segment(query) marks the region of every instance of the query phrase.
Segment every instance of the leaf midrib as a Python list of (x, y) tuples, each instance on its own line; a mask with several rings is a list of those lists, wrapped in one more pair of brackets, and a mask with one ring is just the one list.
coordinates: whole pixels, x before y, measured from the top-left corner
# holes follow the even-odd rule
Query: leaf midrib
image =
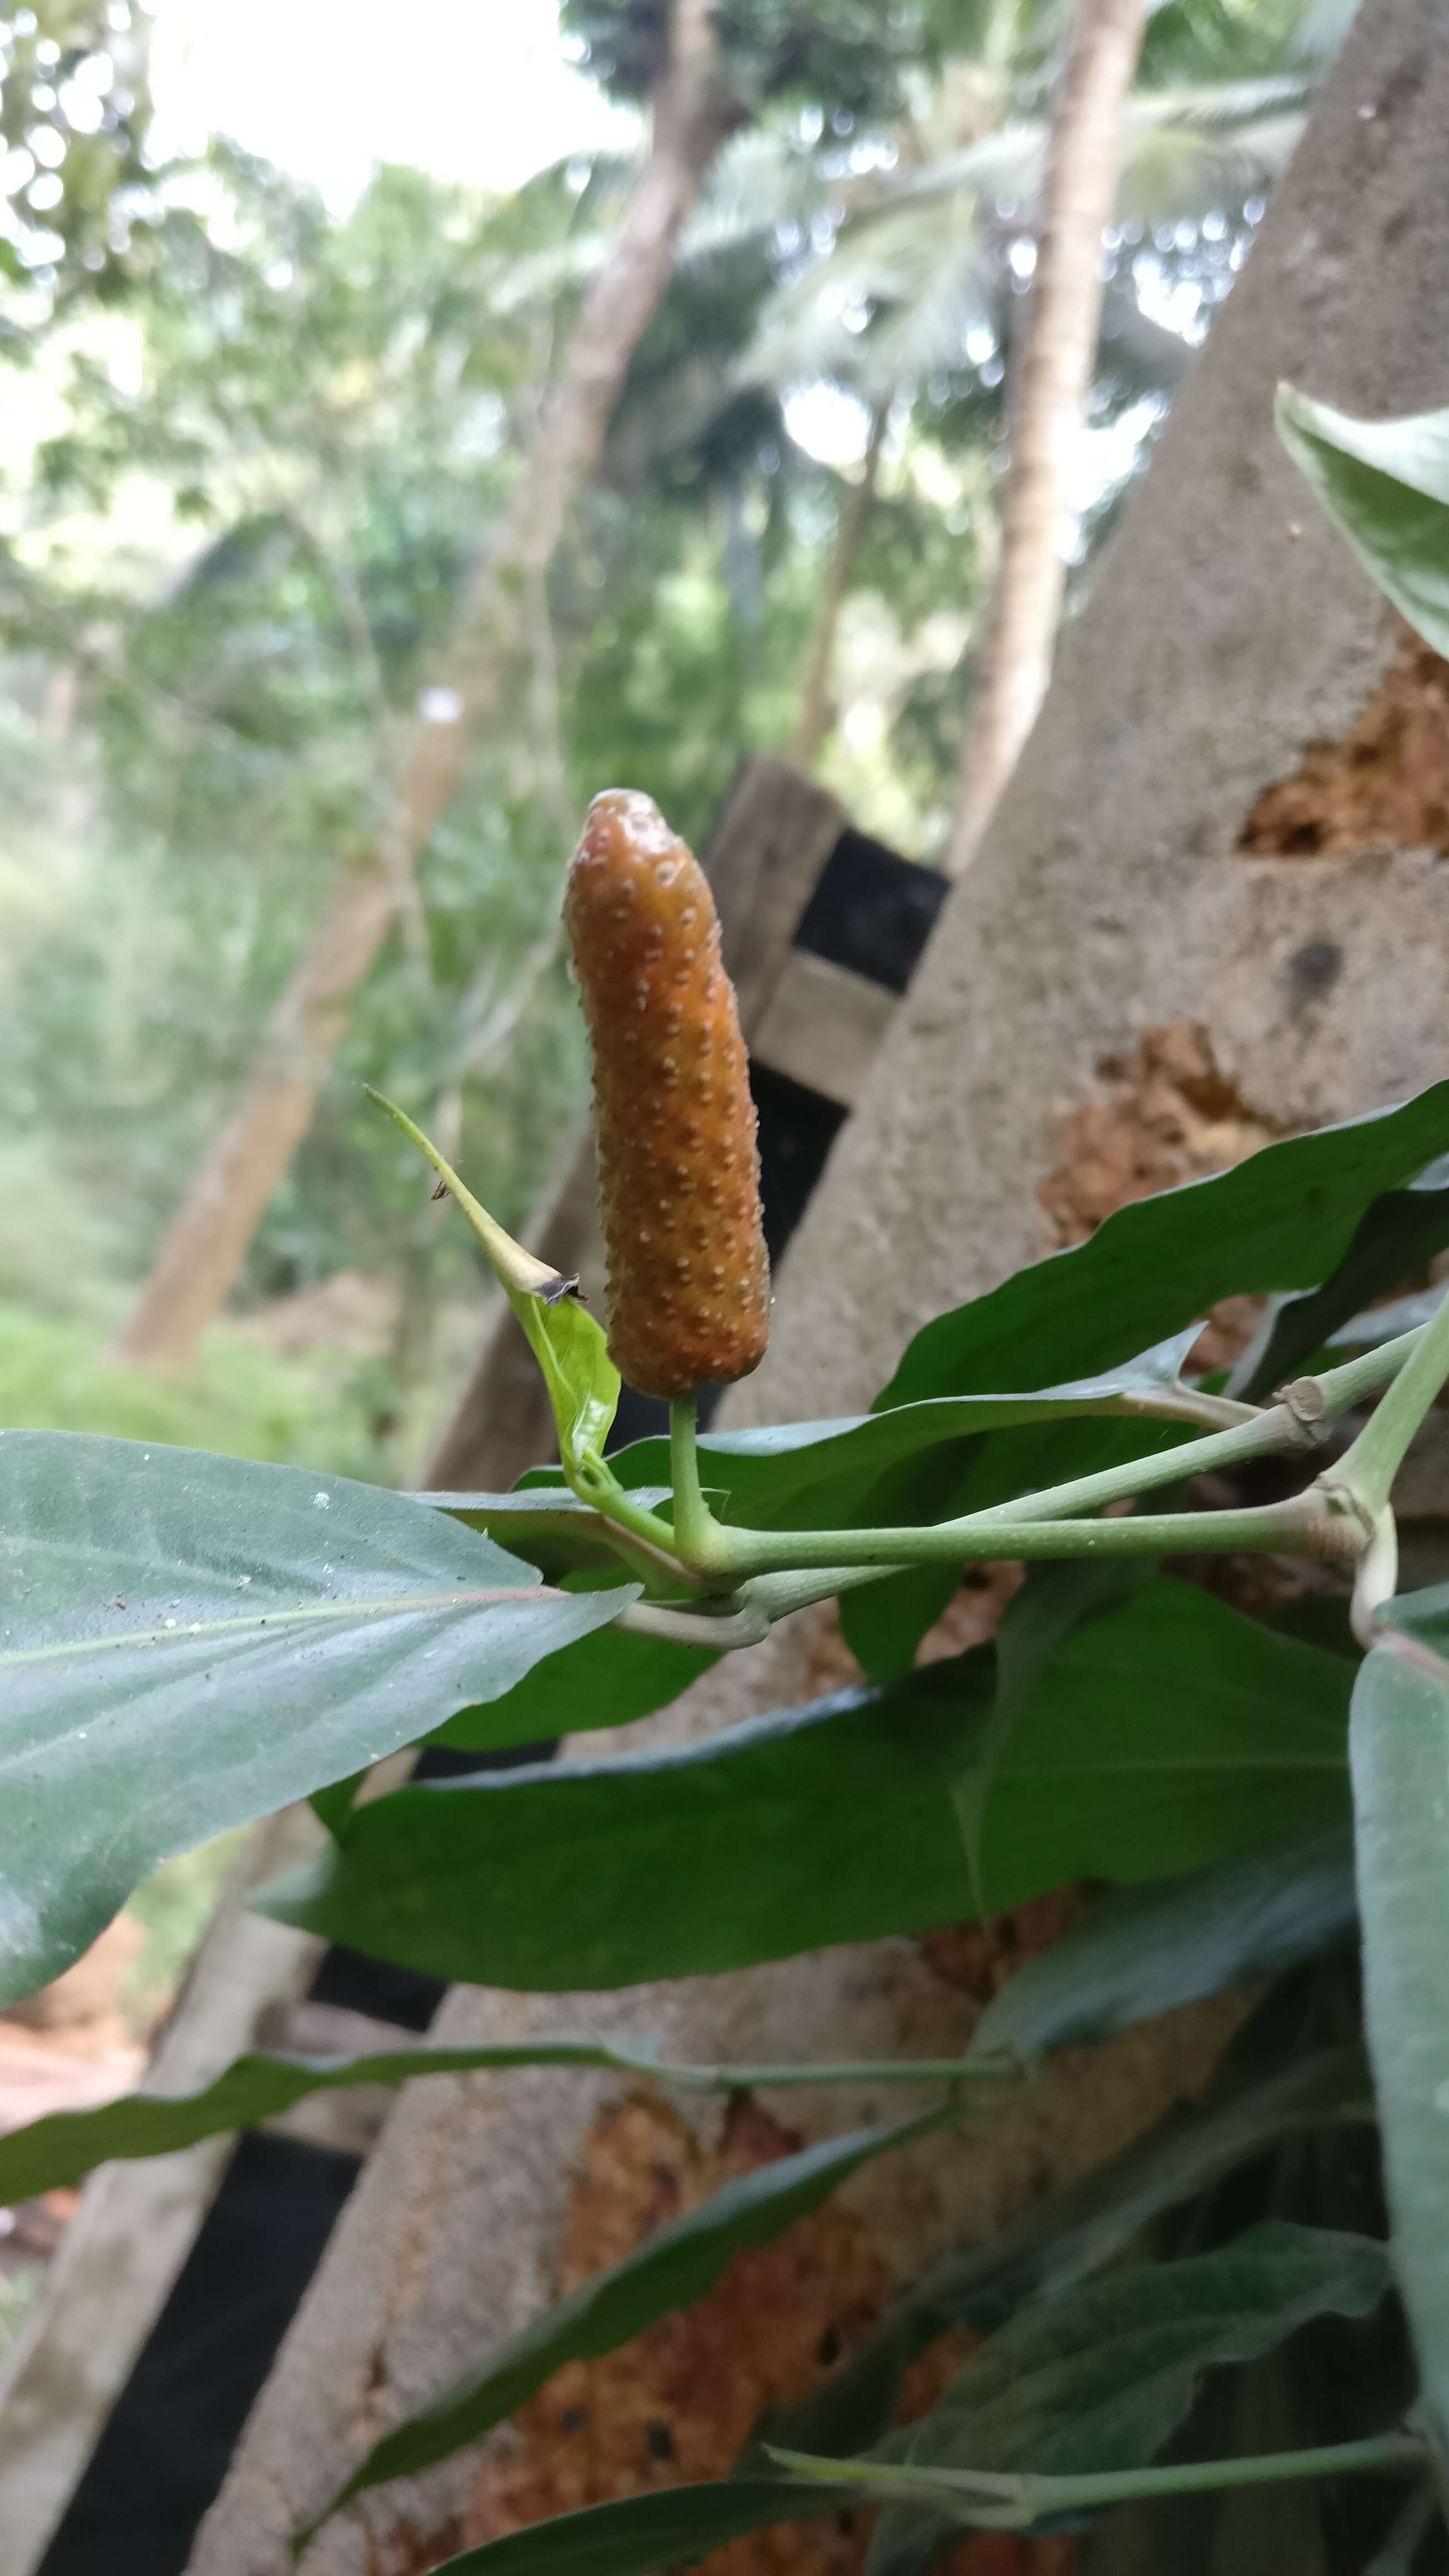
[(45, 1661), (141, 1646), (173, 1647), (202, 1638), (220, 1638), (258, 1631), (268, 1625), (279, 1627), (432, 1612), (510, 1601), (537, 1603), (569, 1600), (574, 1597), (552, 1587), (538, 1585), (364, 1598), (240, 1614), (226, 1619), (180, 1623), (176, 1627), (134, 1631), (83, 1640), (66, 1640), (0, 1653), (0, 1673)]

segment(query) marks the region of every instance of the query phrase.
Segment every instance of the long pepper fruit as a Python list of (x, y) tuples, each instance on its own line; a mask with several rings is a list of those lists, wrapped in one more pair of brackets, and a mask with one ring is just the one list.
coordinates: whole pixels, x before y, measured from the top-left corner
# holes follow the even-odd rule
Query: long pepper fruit
[(759, 1365), (768, 1340), (769, 1274), (761, 1217), (757, 1123), (733, 986), (722, 964), (719, 922), (707, 878), (647, 796), (618, 789), (595, 798), (566, 883), (564, 913), (591, 1043), (599, 1188), (608, 1260), (609, 1349), (622, 1377), (643, 1394), (677, 1400), (706, 1383), (736, 1381)]

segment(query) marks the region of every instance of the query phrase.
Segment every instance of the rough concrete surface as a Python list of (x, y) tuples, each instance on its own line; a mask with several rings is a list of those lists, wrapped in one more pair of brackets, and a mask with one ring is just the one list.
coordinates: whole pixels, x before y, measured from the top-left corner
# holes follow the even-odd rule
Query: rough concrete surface
[[(1410, 411), (1449, 401), (1449, 204), (1442, 143), (1449, 126), (1449, 17), (1429, 0), (1370, 0), (1082, 616), (1064, 641), (1048, 704), (975, 873), (957, 891), (789, 1257), (768, 1362), (731, 1400), (733, 1421), (844, 1411), (869, 1401), (924, 1318), (993, 1282), (1053, 1241), (1039, 1196), (1070, 1120), (1147, 1031), (1180, 1021), (1202, 1028), (1238, 1100), (1277, 1129), (1378, 1106), (1444, 1072), (1449, 876), (1429, 851), (1269, 859), (1240, 856), (1242, 834), (1265, 792), (1352, 731), (1387, 671), (1396, 640), (1378, 602), (1275, 444), (1269, 411), (1282, 374), (1353, 411)], [(573, 2158), (606, 2088), (552, 2074), (423, 2087), (399, 2106), (298, 2320), (192, 2560), (194, 2576), (284, 2576), (286, 2534), (321, 2502), (370, 2438), (535, 2311), (552, 2290)], [(981, 2235), (1043, 2187), (1089, 2166), (1201, 2073), (1227, 2024), (1217, 2005), (1060, 2067), (1011, 2120), (871, 2170), (851, 2199), (891, 2269), (908, 2268), (949, 2234)], [(453, 2038), (582, 2024), (662, 2032), (670, 2049), (693, 2057), (941, 2049), (962, 2037), (972, 2008), (902, 1942), (578, 2005), (457, 1992), (438, 2031)], [(306, 2557), (308, 2576), (414, 2576), (466, 2530), (480, 2470), (474, 2457), (331, 2527)], [(797, 1633), (738, 1659), (657, 1724), (674, 1737), (797, 1694), (808, 1648)], [(820, 2129), (861, 2107), (797, 2096), (771, 2106), (794, 2128)]]

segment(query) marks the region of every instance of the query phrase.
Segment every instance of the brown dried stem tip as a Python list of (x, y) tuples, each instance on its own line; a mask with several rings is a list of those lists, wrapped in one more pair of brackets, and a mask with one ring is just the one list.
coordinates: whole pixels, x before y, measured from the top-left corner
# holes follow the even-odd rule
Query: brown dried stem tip
[(721, 962), (719, 923), (707, 879), (647, 796), (620, 789), (596, 797), (569, 872), (563, 910), (591, 1041), (599, 1188), (608, 1259), (609, 1349), (622, 1377), (640, 1392), (673, 1400), (707, 1382), (737, 1380), (759, 1365), (768, 1340), (769, 1274), (761, 1221), (756, 1121), (733, 988)]

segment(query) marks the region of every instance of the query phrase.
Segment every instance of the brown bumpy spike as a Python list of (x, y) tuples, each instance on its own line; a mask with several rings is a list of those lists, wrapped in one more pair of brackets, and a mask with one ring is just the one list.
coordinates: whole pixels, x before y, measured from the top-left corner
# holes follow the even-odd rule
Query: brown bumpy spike
[(674, 1400), (708, 1382), (738, 1380), (759, 1365), (768, 1339), (769, 1274), (761, 1221), (756, 1121), (733, 988), (721, 962), (719, 923), (706, 877), (648, 797), (629, 791), (610, 791), (594, 799), (568, 878), (563, 910), (591, 1041), (599, 1186), (608, 1260), (609, 1348), (623, 1379), (642, 1393)]

